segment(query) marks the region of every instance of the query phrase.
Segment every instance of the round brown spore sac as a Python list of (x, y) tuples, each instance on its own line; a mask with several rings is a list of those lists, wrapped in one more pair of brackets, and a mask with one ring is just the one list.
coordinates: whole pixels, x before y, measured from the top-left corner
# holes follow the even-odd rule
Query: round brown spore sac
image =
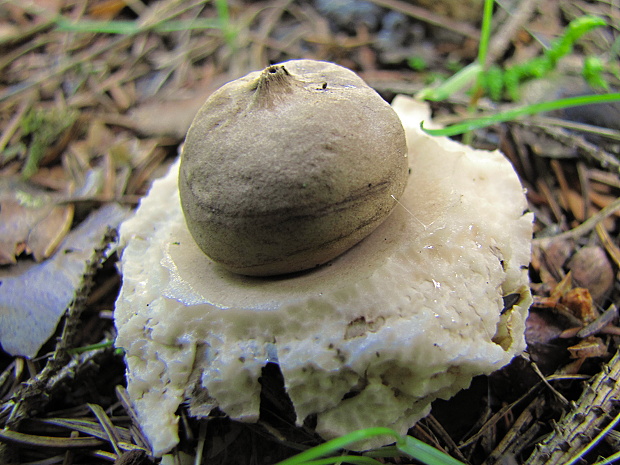
[(222, 87), (207, 100), (196, 116), (188, 132), (182, 154), (179, 181), (181, 203), (189, 230), (200, 248), (213, 260), (232, 272), (257, 276), (277, 275), (305, 270), (325, 263), (346, 251), (373, 231), (390, 213), (404, 189), (408, 174), (407, 150), (404, 131), (397, 115), (388, 104), (355, 73), (335, 64), (310, 60), (293, 60), (251, 73)]

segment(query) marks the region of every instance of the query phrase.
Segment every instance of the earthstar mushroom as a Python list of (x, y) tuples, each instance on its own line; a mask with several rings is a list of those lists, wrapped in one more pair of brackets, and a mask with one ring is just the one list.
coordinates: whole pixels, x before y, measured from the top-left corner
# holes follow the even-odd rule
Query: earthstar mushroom
[(248, 75), (224, 85), (206, 101), (189, 129), (183, 149), (179, 179), (180, 199), (189, 229), (200, 248), (212, 259), (233, 272), (250, 275), (272, 275), (301, 271), (324, 263), (336, 257), (372, 232), (390, 213), (404, 189), (408, 175), (407, 150), (404, 130), (394, 110), (353, 72), (336, 64), (311, 60), (292, 60)]
[[(157, 180), (132, 219), (121, 226), (123, 284), (116, 306), (117, 345), (126, 349), (128, 391), (143, 430), (157, 456), (164, 454), (179, 442), (176, 409), (186, 401), (191, 416), (206, 417), (216, 407), (238, 421), (257, 421), (259, 413), (262, 369), (269, 363), (277, 363), (300, 425), (309, 417), (316, 418), (316, 431), (326, 439), (363, 427), (389, 426), (403, 433), (429, 411), (432, 400), (449, 397), (468, 386), (474, 376), (496, 371), (524, 349), (524, 321), (531, 299), (527, 275), (533, 219), (516, 173), (501, 153), (474, 150), (445, 138), (433, 138), (419, 130), (420, 120), (431, 123), (426, 106), (402, 96), (392, 103), (406, 130), (410, 179), (394, 210), (371, 234), (328, 263), (303, 273), (273, 277), (253, 277), (232, 273), (203, 254), (192, 237), (184, 219), (177, 186), (179, 163), (175, 163), (164, 178)], [(516, 303), (504, 309), (503, 296), (517, 294)], [(363, 447), (381, 445), (375, 441)]]

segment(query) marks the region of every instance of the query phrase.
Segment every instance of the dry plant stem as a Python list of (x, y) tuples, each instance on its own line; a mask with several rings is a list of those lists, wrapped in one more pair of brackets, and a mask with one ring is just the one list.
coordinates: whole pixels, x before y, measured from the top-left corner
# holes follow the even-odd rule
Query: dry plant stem
[[(86, 62), (90, 62), (99, 56), (109, 51), (117, 49), (123, 49), (126, 45), (130, 45), (135, 38), (137, 34), (129, 34), (114, 39), (94, 50), (87, 50), (70, 57), (64, 62), (47, 72), (42, 73), (33, 79), (28, 81), (17, 86), (10, 86), (4, 92), (0, 94), (0, 102), (6, 101), (16, 96), (29, 89), (40, 87), (43, 83), (51, 78), (62, 75), (74, 67)], [(197, 1), (190, 4), (183, 4), (183, 2), (176, 0), (177, 1), (164, 3), (164, 7), (157, 9), (155, 8), (139, 20), (142, 26), (141, 32), (147, 32), (148, 28), (152, 28), (185, 12), (203, 3), (202, 0)], [(5, 59), (0, 62), (0, 69), (14, 61)], [(36, 48), (47, 44), (48, 39), (44, 38), (42, 41), (35, 44)], [(29, 49), (18, 53), (23, 54), (30, 50)], [(176, 10), (173, 9), (178, 6), (181, 6)]]
[(32, 42), (28, 42), (12, 51), (5, 54), (0, 60), (0, 71), (2, 71), (13, 63), (19, 58), (24, 56), (33, 51), (52, 43), (52, 41), (46, 37), (41, 37), (43, 38), (38, 38)]
[(533, 166), (533, 161), (529, 155), (530, 151), (527, 147), (522, 135), (523, 131), (518, 128), (516, 128), (506, 125), (504, 129), (506, 130), (506, 140), (512, 140), (514, 147), (511, 143), (501, 147), (506, 153), (510, 153), (514, 150), (516, 156), (511, 159), (513, 163), (517, 162), (522, 168), (522, 181), (527, 188), (528, 183), (531, 186), (535, 181), (537, 177), (537, 172)]
[[(517, 3), (516, 11), (512, 12), (508, 12), (509, 19), (502, 24), (497, 26), (488, 50), (486, 64), (494, 63), (498, 58), (504, 54), (510, 43), (516, 34), (524, 25), (528, 23), (540, 0), (525, 0)], [(498, 2), (501, 7), (503, 2)]]
[(27, 110), (31, 107), (32, 103), (32, 99), (28, 98), (21, 102), (17, 109), (15, 114), (7, 124), (3, 130), (0, 139), (0, 152), (4, 151), (5, 148), (9, 142), (15, 132), (18, 128)]
[(88, 404), (89, 407), (98, 420), (115, 452), (118, 458), (122, 453), (118, 444), (120, 440), (117, 434), (114, 426), (110, 419), (101, 406), (94, 404)]
[(603, 245), (605, 249), (616, 265), (616, 266), (620, 267), (620, 248), (616, 245), (614, 241), (611, 237), (608, 232), (601, 223), (598, 223), (595, 228), (600, 240)]
[(4, 398), (11, 390), (13, 386), (9, 386), (9, 383), (13, 384), (15, 382), (14, 380), (17, 369), (17, 361), (22, 359), (14, 359), (4, 370), (0, 375), (0, 398)]
[[(62, 389), (71, 384), (76, 377), (81, 376), (83, 371), (90, 367), (102, 365), (102, 358), (107, 356), (112, 349), (106, 348), (86, 352), (72, 359), (56, 373), (52, 373), (52, 367), (50, 363), (36, 377), (20, 386), (11, 398), (0, 406), (2, 417), (12, 415), (7, 421), (0, 421), (3, 426), (16, 426), (20, 421), (29, 417), (33, 411), (45, 411), (45, 407), (49, 399), (49, 395)], [(4, 430), (0, 430), (0, 463), (13, 463), (6, 454), (10, 452), (11, 446), (3, 452), (2, 443), (20, 444), (23, 448), (34, 447), (46, 447), (50, 442), (55, 447), (91, 447), (104, 445), (105, 441), (96, 438), (49, 438), (33, 435), (20, 435), (5, 428)]]
[(266, 51), (266, 46), (273, 30), (276, 26), (281, 17), (288, 8), (292, 1), (293, 0), (280, 0), (269, 7), (270, 11), (265, 16), (257, 32), (257, 37), (253, 40), (251, 45), (252, 49), (252, 60), (256, 67), (257, 68), (265, 67), (268, 62)]
[(536, 393), (540, 390), (542, 383), (538, 383), (518, 399), (511, 404), (505, 406), (491, 417), (476, 434), (460, 444), (458, 448), (463, 449), (476, 443), (486, 432), (490, 428), (507, 415), (510, 411), (527, 398)]
[(540, 429), (540, 423), (536, 421), (545, 407), (545, 401), (543, 396), (538, 396), (530, 403), (516, 420), (508, 432), (487, 458), (483, 465), (501, 464), (505, 462), (505, 458), (510, 456), (514, 457), (535, 438)]
[(537, 115), (531, 118), (530, 122), (543, 128), (554, 127), (589, 133), (614, 140), (620, 140), (620, 130), (598, 126), (568, 120), (549, 116)]
[(599, 431), (613, 409), (620, 395), (620, 353), (616, 353), (607, 365), (593, 378), (587, 383), (581, 396), (570, 411), (566, 412), (548, 437), (540, 443), (524, 465), (553, 465), (566, 463), (582, 450), (594, 435), (594, 433)]
[(556, 198), (548, 184), (544, 178), (540, 177), (537, 180), (537, 187), (546, 201), (552, 213), (556, 223), (561, 224), (563, 223), (563, 218), (562, 209), (559, 204)]
[(67, 449), (102, 446), (106, 443), (100, 439), (92, 437), (69, 437), (65, 438), (57, 437), (38, 436), (21, 433), (14, 431), (4, 429), (0, 431), (0, 438), (1, 442), (7, 442), (24, 446), (50, 448), (56, 448)]
[(620, 209), (620, 198), (619, 198), (578, 226), (570, 230), (554, 236), (537, 238), (533, 240), (533, 244), (543, 247), (551, 242), (555, 240), (568, 239), (574, 239), (578, 238), (594, 229), (601, 221), (610, 216)]
[(84, 279), (82, 288), (76, 293), (76, 297), (67, 312), (62, 332), (52, 356), (48, 361), (43, 369), (31, 379), (25, 382), (19, 387), (10, 399), (1, 406), (0, 411), (11, 410), (10, 416), (2, 426), (11, 428), (15, 428), (24, 419), (29, 417), (32, 411), (40, 411), (48, 402), (50, 393), (63, 381), (72, 380), (80, 368), (88, 366), (86, 362), (100, 352), (96, 351), (89, 352), (78, 358), (70, 359), (67, 350), (79, 332), (79, 318), (85, 307), (86, 300), (93, 283), (93, 276), (104, 256), (106, 248), (114, 240), (115, 232), (110, 232), (103, 240)]
[[(73, 433), (80, 433), (85, 436), (90, 436), (104, 440), (108, 440), (108, 435), (99, 422), (91, 420), (89, 415), (88, 419), (78, 418), (62, 418), (54, 417), (40, 420), (34, 424), (44, 424), (51, 431), (62, 430), (69, 431)], [(119, 439), (119, 444), (122, 440), (125, 449), (138, 448), (138, 446), (129, 445), (128, 442), (131, 438), (127, 428), (112, 425), (116, 435)], [(89, 411), (85, 408), (81, 415), (88, 415)]]
[(52, 27), (55, 22), (51, 19), (44, 19), (42, 22), (33, 26), (29, 26), (15, 35), (4, 39), (0, 40), (0, 45), (4, 46), (8, 48), (12, 45), (25, 42), (30, 39), (37, 35), (39, 35)]
[(588, 156), (597, 161), (603, 167), (613, 168), (616, 172), (620, 171), (620, 160), (612, 154), (600, 148), (599, 146), (589, 142), (582, 136), (566, 132), (563, 128), (553, 127), (553, 126), (537, 123), (537, 119), (534, 118), (529, 120), (513, 121), (514, 124), (518, 124), (531, 130), (536, 128), (543, 131), (547, 135), (568, 147), (575, 147), (579, 152)]
[(590, 179), (588, 175), (588, 169), (582, 161), (577, 162), (577, 170), (579, 182), (581, 189), (581, 198), (583, 203), (582, 210), (583, 218), (588, 218), (591, 214), (591, 208), (590, 202), (588, 197), (591, 192), (591, 186)]
[(423, 423), (417, 423), (414, 427), (414, 431), (413, 437), (420, 440), (425, 443), (431, 445), (442, 452), (448, 454), (447, 449), (442, 446), (439, 441), (434, 430), (427, 420)]
[(593, 168), (588, 168), (588, 175), (591, 181), (595, 181), (599, 184), (615, 188), (620, 189), (620, 177), (615, 173)]
[[(570, 195), (569, 192), (571, 191), (570, 187), (563, 170), (562, 164), (557, 159), (553, 159), (550, 161), (550, 165), (554, 174), (560, 189), (559, 195), (561, 202), (565, 209), (571, 209)], [(579, 218), (578, 212), (572, 211), (573, 215), (578, 218)]]
[(116, 394), (119, 401), (123, 406), (124, 409), (130, 417), (132, 424), (131, 432), (133, 440), (137, 445), (142, 447), (151, 453), (148, 441), (145, 437), (140, 428), (138, 418), (125, 387), (118, 385), (116, 388)]
[(428, 23), (434, 25), (442, 27), (458, 33), (464, 36), (475, 40), (479, 40), (479, 31), (467, 24), (462, 22), (452, 20), (443, 16), (430, 12), (424, 8), (418, 7), (406, 2), (399, 0), (371, 0), (371, 2), (377, 5), (394, 10)]
[(599, 316), (596, 320), (582, 328), (576, 333), (576, 337), (582, 338), (586, 338), (599, 332), (605, 332), (606, 326), (613, 324), (613, 321), (615, 321), (618, 315), (618, 310), (615, 304), (611, 304), (608, 309)]
[(99, 49), (79, 54), (67, 62), (48, 72), (42, 73), (30, 81), (23, 83), (18, 86), (9, 86), (0, 96), (0, 102), (6, 101), (21, 94), (27, 90), (39, 87), (46, 81), (54, 77), (62, 75), (74, 67), (82, 63), (91, 61), (100, 55), (111, 50), (122, 48), (127, 44), (131, 43), (132, 36), (123, 36), (111, 41)]
[(541, 371), (536, 363), (532, 362), (531, 365), (532, 368), (536, 374), (546, 386), (556, 397), (564, 406), (568, 405), (569, 401), (558, 391), (553, 387), (545, 377)]
[(445, 445), (443, 449), (447, 450), (449, 454), (454, 456), (459, 460), (464, 463), (468, 463), (467, 459), (452, 438), (447, 432), (444, 428), (441, 423), (439, 423), (435, 417), (431, 413), (425, 420), (426, 423), (435, 436), (442, 440)]

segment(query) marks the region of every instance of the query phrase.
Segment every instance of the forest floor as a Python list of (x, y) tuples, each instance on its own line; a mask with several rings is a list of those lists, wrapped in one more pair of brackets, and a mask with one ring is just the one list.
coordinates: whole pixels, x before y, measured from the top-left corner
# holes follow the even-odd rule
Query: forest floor
[[(56, 464), (151, 463), (148, 454), (132, 451), (146, 448), (126, 397), (124, 356), (114, 348), (113, 306), (123, 278), (118, 273), (113, 231), (175, 159), (194, 114), (210, 93), (226, 82), (273, 63), (301, 57), (331, 61), (354, 70), (389, 102), (398, 94), (413, 95), (444, 80), (477, 59), (483, 0), (337, 2), (280, 0), (252, 1), (45, 0), (16, 2), (0, 0), (0, 343), (0, 464)], [(449, 400), (435, 401), (431, 415), (417, 423), (408, 433), (468, 464), (568, 463), (616, 416), (620, 392), (618, 304), (620, 253), (620, 107), (613, 103), (566, 110), (478, 129), (464, 137), (477, 148), (502, 150), (519, 175), (536, 218), (530, 277), (534, 300), (527, 326), (528, 353), (493, 375), (474, 378), (472, 386)], [(594, 14), (607, 22), (578, 40), (550, 74), (519, 85), (516, 105), (586, 93), (609, 92), (619, 88), (620, 6), (617, 1), (577, 0), (504, 0), (496, 4), (487, 61), (504, 69), (539, 58), (575, 18)], [(182, 439), (171, 464), (200, 447), (203, 464), (272, 464), (319, 442), (313, 433), (278, 420), (277, 411), (255, 426), (217, 417), (199, 422), (181, 411)], [(476, 111), (489, 115), (515, 105), (505, 93), (498, 101), (461, 90), (431, 104), (435, 120), (448, 125)], [(620, 433), (612, 430), (582, 458), (586, 464), (620, 452)], [(584, 62), (599, 64), (608, 89), (595, 89), (582, 78)], [(405, 457), (380, 459), (388, 463), (416, 463)], [(86, 244), (84, 253), (70, 253), (77, 242)]]

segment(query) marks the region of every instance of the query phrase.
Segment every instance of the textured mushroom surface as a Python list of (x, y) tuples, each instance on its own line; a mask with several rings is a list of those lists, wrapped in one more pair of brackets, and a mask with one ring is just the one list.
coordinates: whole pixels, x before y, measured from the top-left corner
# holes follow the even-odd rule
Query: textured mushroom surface
[[(254, 421), (258, 418), (261, 369), (269, 362), (278, 363), (300, 424), (308, 415), (317, 415), (317, 432), (327, 439), (362, 427), (390, 426), (403, 433), (427, 412), (435, 398), (447, 398), (469, 385), (473, 376), (489, 373), (503, 366), (524, 349), (524, 322), (531, 299), (527, 276), (533, 220), (516, 172), (500, 152), (475, 151), (448, 139), (428, 137), (419, 130), (420, 119), (430, 120), (424, 106), (401, 96), (393, 102), (407, 133), (411, 174), (400, 204), (372, 234), (335, 260), (309, 272), (276, 278), (256, 278), (232, 274), (206, 257), (192, 239), (182, 215), (177, 188), (178, 162), (163, 179), (156, 181), (134, 216), (121, 227), (123, 285), (116, 305), (117, 345), (126, 349), (128, 391), (142, 427), (156, 454), (162, 454), (178, 443), (176, 409), (188, 401), (191, 416), (205, 416), (215, 407), (241, 421)], [(519, 294), (518, 303), (504, 310), (503, 296)]]

